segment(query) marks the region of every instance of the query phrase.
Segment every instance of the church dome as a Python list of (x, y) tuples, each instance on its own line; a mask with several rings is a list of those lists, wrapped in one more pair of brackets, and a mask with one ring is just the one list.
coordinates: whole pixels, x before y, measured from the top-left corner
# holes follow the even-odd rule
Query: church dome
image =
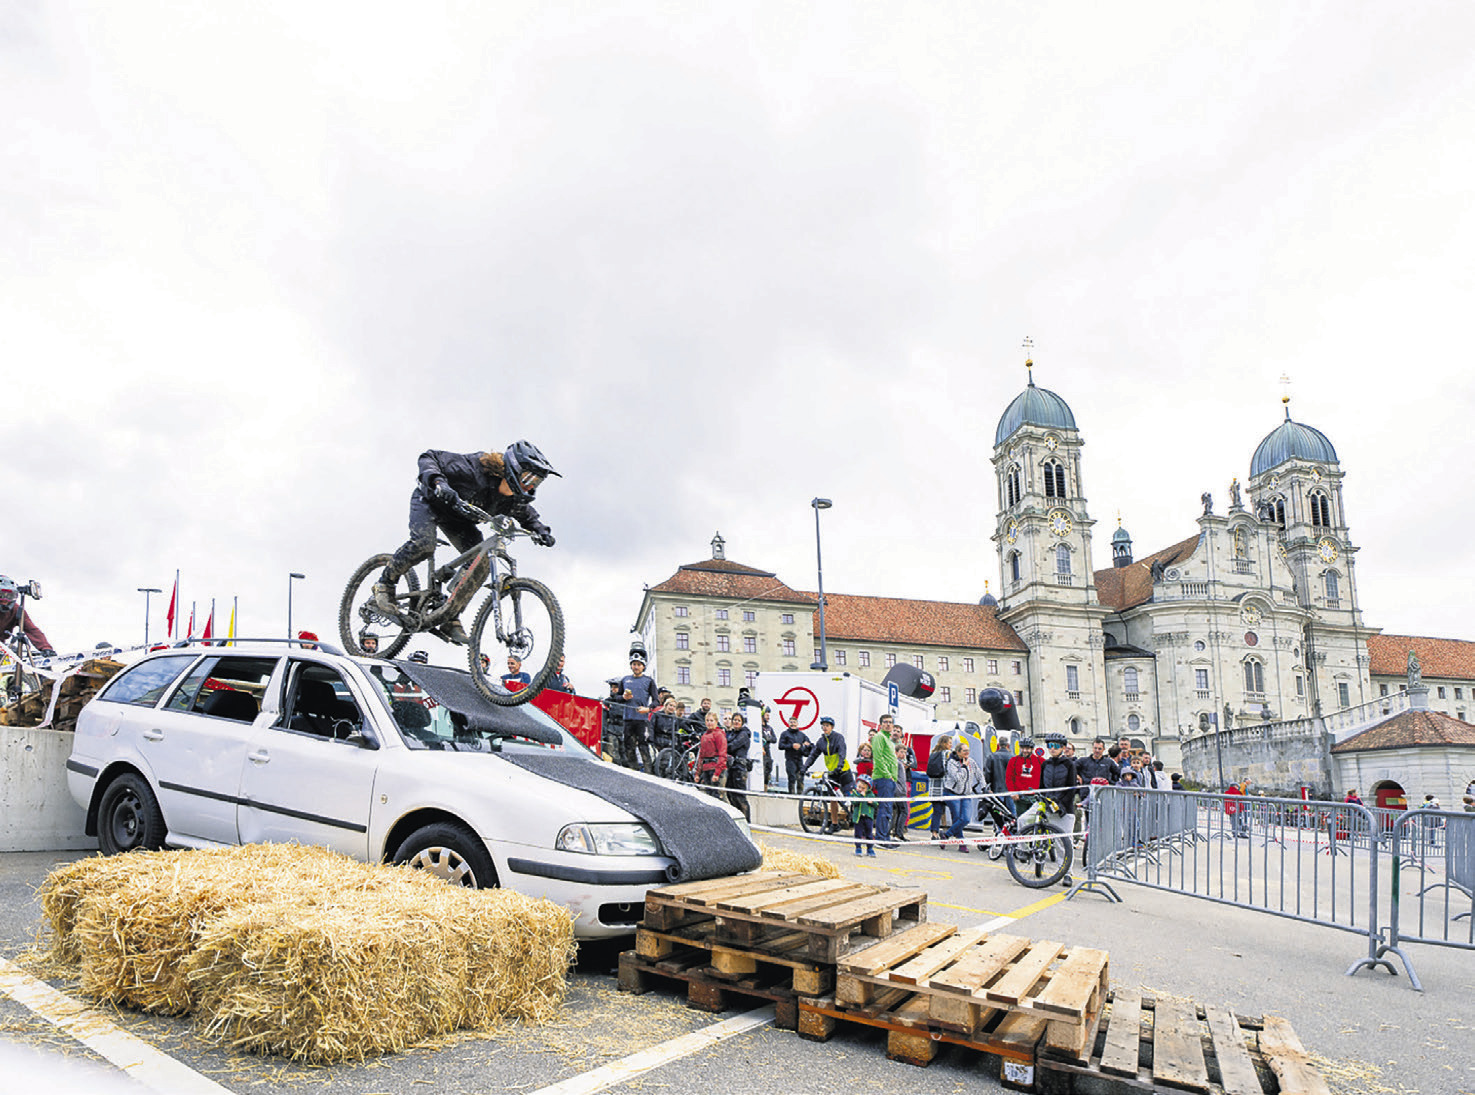
[(988, 591), (988, 582), (985, 582), (985, 592), (978, 602), (980, 606), (991, 607), (998, 607), (998, 600)]
[(1131, 544), (1131, 539), (1130, 535), (1120, 524), (1111, 538), (1111, 543), (1114, 545), (1122, 543)]
[(999, 421), (996, 431), (995, 446), (1001, 445), (1022, 426), (1028, 425), (1040, 427), (1075, 430), (1076, 426), (1074, 416), (1066, 402), (1055, 393), (1035, 386), (1031, 375), (1027, 388), (1014, 399), (1006, 409)]
[(1324, 463), (1338, 463), (1338, 458), (1334, 448), (1326, 436), (1315, 428), (1293, 421), (1286, 406), (1286, 420), (1262, 440), (1253, 454), (1250, 474), (1252, 479), (1289, 460), (1300, 459)]

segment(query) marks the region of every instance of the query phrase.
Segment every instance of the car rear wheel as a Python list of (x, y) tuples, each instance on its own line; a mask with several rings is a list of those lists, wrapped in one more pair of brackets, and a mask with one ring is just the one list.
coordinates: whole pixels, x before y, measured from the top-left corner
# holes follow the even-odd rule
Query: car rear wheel
[(99, 846), (105, 854), (112, 855), (140, 849), (155, 850), (162, 849), (167, 831), (161, 809), (146, 781), (135, 773), (123, 773), (109, 784), (100, 801), (98, 815)]
[(490, 856), (479, 838), (465, 827), (449, 823), (434, 823), (415, 831), (403, 841), (394, 856), (394, 862), (427, 871), (451, 883), (472, 888), (490, 888), (498, 885), (495, 869)]

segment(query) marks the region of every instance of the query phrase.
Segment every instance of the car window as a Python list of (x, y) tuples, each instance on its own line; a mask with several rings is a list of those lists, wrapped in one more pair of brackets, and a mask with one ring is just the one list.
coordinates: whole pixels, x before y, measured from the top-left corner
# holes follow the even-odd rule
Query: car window
[(363, 714), (341, 674), (330, 665), (293, 659), (285, 679), (286, 693), (278, 728), (335, 740), (345, 740), (365, 733)]
[(99, 699), (147, 707), (153, 707), (179, 676), (196, 659), (197, 653), (157, 657), (141, 662), (122, 673), (107, 685), (100, 695)]
[[(199, 712), (230, 718), (253, 718), (260, 709), (262, 695), (280, 659), (265, 657), (213, 657), (205, 659), (191, 671), (167, 702), (166, 710)], [(238, 691), (244, 695), (230, 700), (220, 694)], [(251, 699), (254, 709), (246, 716), (246, 698)]]

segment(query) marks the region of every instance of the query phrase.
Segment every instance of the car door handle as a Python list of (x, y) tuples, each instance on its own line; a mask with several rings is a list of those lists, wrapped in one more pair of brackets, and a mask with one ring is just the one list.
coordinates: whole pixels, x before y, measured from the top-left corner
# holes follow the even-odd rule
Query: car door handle
[(164, 736), (163, 731), (156, 729), (153, 729), (142, 732), (141, 736), (144, 740), (151, 741), (158, 741), (163, 740)]
[(258, 750), (247, 755), (247, 759), (256, 764), (265, 764), (270, 760), (269, 752), (264, 750)]

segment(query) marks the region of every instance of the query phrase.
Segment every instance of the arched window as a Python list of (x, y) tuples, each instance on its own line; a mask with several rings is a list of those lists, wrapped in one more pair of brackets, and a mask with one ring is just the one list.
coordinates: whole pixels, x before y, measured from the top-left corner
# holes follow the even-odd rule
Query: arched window
[(1128, 693), (1137, 693), (1139, 690), (1139, 675), (1137, 667), (1125, 667), (1123, 674), (1124, 691)]
[(1331, 522), (1329, 500), (1325, 493), (1315, 489), (1308, 496), (1312, 526), (1318, 527), (1331, 527)]
[(1129, 714), (1127, 721), (1127, 727), (1130, 732), (1135, 733), (1140, 730), (1141, 722), (1140, 717), (1135, 714)]
[(1006, 507), (1011, 507), (1017, 504), (1022, 497), (1021, 482), (1021, 469), (1016, 463), (1008, 469), (1006, 476), (1006, 498), (1005, 503)]
[(1063, 543), (1056, 546), (1056, 566), (1057, 574), (1066, 575), (1071, 574), (1071, 555), (1069, 547)]
[(1263, 665), (1258, 659), (1249, 659), (1244, 662), (1244, 676), (1246, 692), (1255, 693), (1264, 693), (1264, 680)]
[(1073, 718), (1069, 719), (1068, 730), (1069, 736), (1074, 737), (1081, 737), (1081, 724), (1079, 718)]
[(1336, 571), (1327, 571), (1324, 576), (1325, 596), (1328, 607), (1336, 607), (1339, 603), (1339, 579)]
[(1065, 473), (1063, 465), (1053, 460), (1047, 460), (1043, 466), (1046, 497), (1061, 498), (1066, 498), (1065, 479)]
[(1021, 577), (1020, 553), (1016, 551), (1011, 553), (1009, 557), (1010, 573), (1011, 580), (1015, 582), (1019, 581)]
[(1275, 521), (1281, 528), (1285, 528), (1286, 524), (1286, 510), (1284, 497), (1277, 497), (1274, 501), (1274, 507)]

